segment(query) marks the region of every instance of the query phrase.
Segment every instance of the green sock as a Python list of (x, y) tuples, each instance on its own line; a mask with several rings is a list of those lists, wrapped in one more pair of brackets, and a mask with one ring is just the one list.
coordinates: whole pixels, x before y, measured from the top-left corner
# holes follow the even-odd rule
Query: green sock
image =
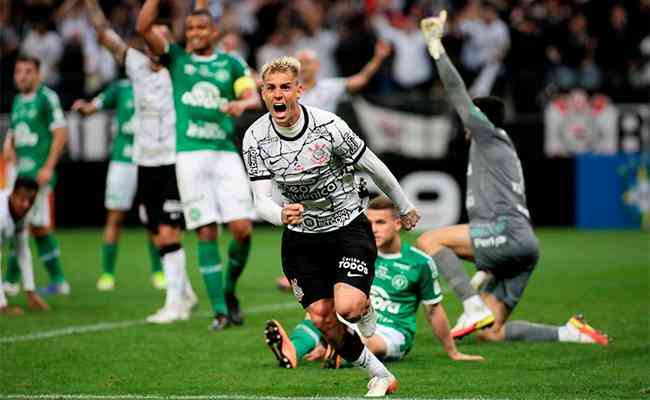
[(104, 274), (114, 275), (117, 256), (117, 252), (118, 248), (117, 243), (104, 243), (102, 247), (102, 270)]
[(229, 244), (228, 253), (229, 257), (224, 289), (226, 294), (234, 294), (236, 284), (243, 271), (248, 259), (249, 253), (250, 253), (251, 241), (248, 237), (243, 243), (233, 239)]
[(321, 333), (311, 320), (305, 319), (299, 323), (290, 334), (290, 338), (296, 349), (297, 355), (297, 359), (300, 360), (306, 355), (314, 349), (320, 340), (321, 336)]
[(228, 314), (224, 299), (222, 275), (222, 268), (218, 245), (216, 241), (208, 241), (198, 240), (198, 247), (199, 268), (203, 277), (204, 283), (206, 287), (214, 314)]
[(8, 257), (7, 270), (3, 279), (7, 282), (14, 284), (16, 284), (20, 281), (21, 273), (18, 263), (14, 248), (11, 248)]
[(162, 272), (162, 265), (159, 250), (151, 240), (148, 241), (148, 246), (151, 264), (151, 273)]
[(65, 281), (59, 258), (60, 253), (58, 244), (53, 235), (51, 233), (41, 237), (36, 238), (37, 249), (39, 256), (45, 267), (50, 277), (50, 280), (55, 283), (61, 283)]

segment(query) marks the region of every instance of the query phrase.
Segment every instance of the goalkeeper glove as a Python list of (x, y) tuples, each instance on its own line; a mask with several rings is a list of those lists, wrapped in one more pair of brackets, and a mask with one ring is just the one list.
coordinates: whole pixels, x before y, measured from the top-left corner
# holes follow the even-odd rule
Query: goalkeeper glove
[(427, 43), (430, 55), (437, 61), (445, 51), (441, 41), (444, 31), (444, 27), (447, 16), (446, 10), (442, 10), (438, 17), (431, 17), (421, 20), (420, 27)]

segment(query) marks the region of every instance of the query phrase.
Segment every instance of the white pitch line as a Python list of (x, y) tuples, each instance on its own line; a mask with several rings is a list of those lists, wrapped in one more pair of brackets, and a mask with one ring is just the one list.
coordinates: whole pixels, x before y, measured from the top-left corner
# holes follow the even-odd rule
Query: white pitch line
[[(146, 320), (141, 319), (137, 320), (132, 320), (113, 322), (104, 322), (88, 325), (74, 326), (53, 330), (33, 333), (24, 335), (14, 336), (0, 337), (0, 344), (42, 340), (58, 337), (93, 332), (106, 331), (147, 324)], [(246, 311), (247, 314), (257, 314), (270, 311), (274, 311), (286, 309), (293, 307), (299, 309), (298, 303), (294, 302), (286, 302), (284, 303), (271, 304), (253, 307)], [(203, 313), (195, 313), (191, 317), (207, 317), (213, 314), (205, 312)]]
[[(4, 395), (0, 394), (0, 399), (15, 400), (35, 399), (38, 400), (52, 400), (56, 399), (67, 400), (351, 400), (364, 399), (364, 397), (348, 397), (314, 396), (309, 397), (303, 396), (292, 397), (286, 396), (267, 396), (245, 395), (234, 394), (230, 395), (139, 395), (135, 394), (113, 395), (73, 394), (40, 394), (30, 395), (12, 394)], [(413, 397), (391, 397), (390, 400), (507, 400), (505, 399), (497, 399), (474, 397), (476, 398), (435, 398)]]

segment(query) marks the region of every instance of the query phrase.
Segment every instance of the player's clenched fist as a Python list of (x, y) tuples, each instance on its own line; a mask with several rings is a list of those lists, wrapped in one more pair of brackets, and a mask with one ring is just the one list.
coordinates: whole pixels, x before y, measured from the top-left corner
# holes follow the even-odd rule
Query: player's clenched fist
[(446, 10), (442, 10), (438, 17), (432, 17), (421, 20), (420, 26), (428, 46), (429, 52), (433, 58), (437, 60), (444, 51), (444, 49), (441, 44), (441, 39), (444, 33), (444, 26), (447, 18), (447, 14)]
[(297, 203), (293, 203), (284, 206), (282, 210), (282, 223), (286, 225), (297, 225), (302, 223), (303, 217), (304, 205)]
[(420, 219), (420, 214), (418, 210), (416, 209), (412, 209), (405, 214), (400, 216), (401, 221), (404, 228), (404, 229), (409, 230), (413, 229), (416, 226)]

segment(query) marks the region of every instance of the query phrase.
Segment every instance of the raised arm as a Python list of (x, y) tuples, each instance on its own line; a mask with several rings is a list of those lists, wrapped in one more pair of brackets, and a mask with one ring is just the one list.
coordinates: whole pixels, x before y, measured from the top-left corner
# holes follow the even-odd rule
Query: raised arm
[(483, 357), (478, 355), (469, 355), (461, 353), (457, 350), (455, 343), (450, 332), (448, 319), (445, 311), (441, 303), (434, 304), (425, 304), (425, 310), (428, 322), (434, 334), (439, 340), (445, 351), (452, 360), (479, 361), (484, 361)]
[(346, 88), (349, 93), (354, 93), (364, 88), (370, 81), (379, 69), (384, 61), (391, 53), (391, 45), (380, 39), (375, 45), (374, 53), (372, 58), (359, 73), (351, 76), (346, 80)]
[(166, 39), (152, 29), (155, 21), (158, 15), (159, 4), (159, 0), (146, 0), (141, 9), (137, 19), (136, 30), (142, 35), (154, 54), (161, 55), (165, 53), (168, 43)]
[(128, 47), (124, 41), (115, 31), (111, 29), (107, 20), (97, 0), (85, 0), (85, 2), (90, 18), (91, 23), (96, 32), (100, 44), (108, 49), (113, 55), (116, 60), (120, 65), (124, 64), (125, 55)]

